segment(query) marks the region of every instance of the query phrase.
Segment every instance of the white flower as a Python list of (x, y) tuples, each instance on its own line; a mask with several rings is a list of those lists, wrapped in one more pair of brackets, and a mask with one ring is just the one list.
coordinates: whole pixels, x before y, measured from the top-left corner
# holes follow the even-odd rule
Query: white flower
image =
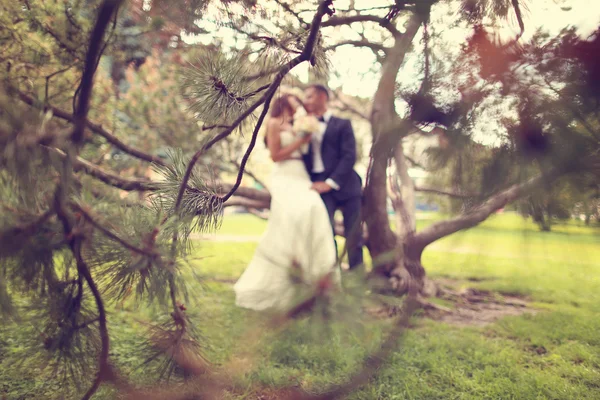
[(320, 127), (319, 120), (314, 116), (304, 115), (294, 119), (293, 128), (294, 132), (299, 133), (306, 133), (313, 134), (319, 131)]

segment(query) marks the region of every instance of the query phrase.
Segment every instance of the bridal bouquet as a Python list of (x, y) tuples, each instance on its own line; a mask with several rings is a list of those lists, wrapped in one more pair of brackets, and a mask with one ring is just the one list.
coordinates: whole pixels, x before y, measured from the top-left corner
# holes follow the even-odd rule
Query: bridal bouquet
[(307, 115), (303, 115), (295, 117), (293, 124), (293, 130), (297, 133), (299, 133), (304, 136), (306, 135), (315, 133), (319, 131), (320, 127), (319, 121), (316, 117)]
[[(295, 132), (303, 137), (307, 136), (307, 135), (316, 133), (320, 130), (320, 125), (319, 121), (316, 117), (307, 115), (305, 112), (296, 112), (293, 123), (293, 128), (294, 132)], [(309, 146), (307, 142), (301, 146), (300, 150), (303, 154), (307, 154), (309, 150)]]

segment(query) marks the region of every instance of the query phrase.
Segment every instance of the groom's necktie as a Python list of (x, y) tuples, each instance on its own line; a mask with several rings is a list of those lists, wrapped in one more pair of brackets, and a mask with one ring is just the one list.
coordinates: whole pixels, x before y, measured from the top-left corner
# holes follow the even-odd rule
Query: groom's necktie
[(321, 122), (325, 122), (324, 116), (321, 116), (317, 119)]

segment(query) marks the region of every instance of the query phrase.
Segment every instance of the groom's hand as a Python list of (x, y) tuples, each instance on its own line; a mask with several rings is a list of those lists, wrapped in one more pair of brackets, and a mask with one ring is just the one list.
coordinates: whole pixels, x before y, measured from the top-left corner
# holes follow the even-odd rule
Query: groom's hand
[(312, 186), (312, 189), (316, 191), (320, 194), (326, 193), (332, 190), (332, 188), (330, 185), (325, 182), (314, 182)]

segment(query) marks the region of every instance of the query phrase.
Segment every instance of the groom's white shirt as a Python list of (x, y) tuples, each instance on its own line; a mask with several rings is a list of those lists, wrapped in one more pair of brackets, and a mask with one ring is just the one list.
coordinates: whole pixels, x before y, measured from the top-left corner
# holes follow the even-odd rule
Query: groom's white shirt
[[(323, 118), (325, 122), (320, 122), (321, 127), (320, 131), (313, 135), (311, 140), (312, 144), (313, 152), (313, 167), (312, 172), (316, 174), (321, 173), (325, 171), (325, 169), (322, 157), (322, 146), (323, 138), (329, 122), (334, 113), (328, 110), (324, 113)], [(324, 181), (335, 190), (339, 190), (340, 188), (338, 184), (334, 181), (329, 178)]]

